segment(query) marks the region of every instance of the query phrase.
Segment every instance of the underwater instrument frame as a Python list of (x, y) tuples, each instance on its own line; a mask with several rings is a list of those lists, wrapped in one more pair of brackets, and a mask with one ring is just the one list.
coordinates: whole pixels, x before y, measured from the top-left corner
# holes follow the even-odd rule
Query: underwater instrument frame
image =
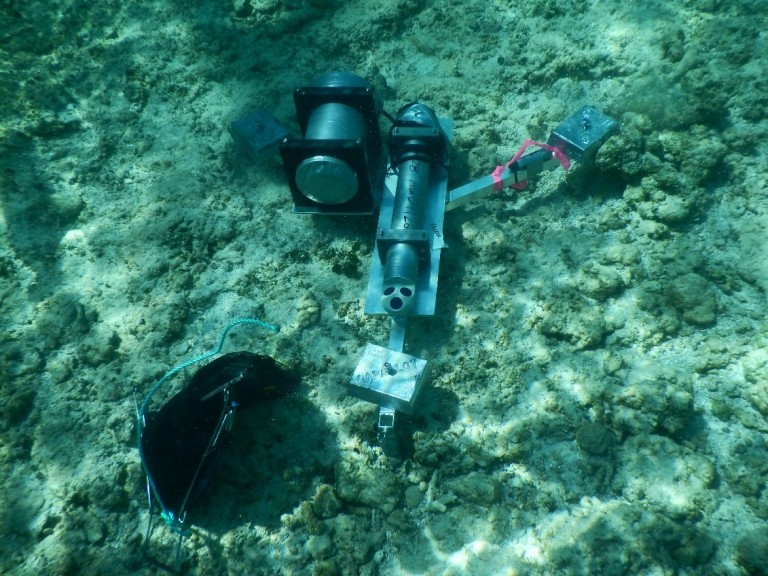
[[(369, 83), (350, 72), (334, 72), (319, 77), (307, 87), (296, 89), (294, 97), (302, 138), (285, 138), (279, 146), (294, 205), (294, 213), (322, 215), (370, 215), (378, 212), (378, 225), (365, 303), (365, 314), (390, 316), (391, 326), (387, 347), (368, 343), (347, 386), (348, 394), (378, 405), (377, 435), (385, 455), (399, 457), (399, 413), (411, 414), (427, 377), (428, 361), (403, 353), (408, 318), (412, 316), (434, 316), (441, 252), (445, 247), (443, 224), (445, 212), (487, 195), (509, 188), (522, 189), (530, 178), (559, 166), (568, 171), (572, 160), (588, 165), (601, 145), (620, 128), (617, 122), (592, 106), (584, 106), (554, 129), (545, 144), (527, 139), (512, 158), (489, 175), (449, 191), (447, 186), (452, 120), (438, 117), (431, 108), (421, 103), (407, 104), (393, 117), (385, 112)], [(381, 112), (392, 122), (388, 140), (389, 157), (386, 169), (382, 170), (380, 136), (377, 117)], [(256, 150), (267, 144), (253, 141)], [(538, 148), (526, 154), (528, 147)]]

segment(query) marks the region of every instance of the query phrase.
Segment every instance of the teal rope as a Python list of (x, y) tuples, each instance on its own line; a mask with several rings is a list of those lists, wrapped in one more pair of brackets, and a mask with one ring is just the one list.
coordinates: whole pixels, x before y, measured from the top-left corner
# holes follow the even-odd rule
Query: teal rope
[(230, 330), (236, 326), (242, 324), (254, 325), (275, 332), (279, 332), (280, 327), (257, 319), (243, 318), (231, 321), (223, 331), (216, 349), (184, 362), (174, 367), (167, 373), (154, 385), (145, 398), (138, 411), (137, 441), (141, 464), (155, 497), (159, 503), (162, 510), (162, 516), (172, 531), (182, 534), (182, 521), (175, 518), (173, 513), (166, 509), (160, 497), (154, 482), (146, 467), (142, 444), (143, 423), (146, 410), (152, 398), (162, 385), (177, 373), (192, 365), (216, 355), (222, 351), (226, 337)]

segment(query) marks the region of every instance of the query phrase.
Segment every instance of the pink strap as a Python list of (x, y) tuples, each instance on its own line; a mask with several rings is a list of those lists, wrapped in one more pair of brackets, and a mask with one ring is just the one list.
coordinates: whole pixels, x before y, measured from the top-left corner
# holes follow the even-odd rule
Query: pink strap
[[(568, 170), (570, 166), (570, 161), (564, 153), (556, 147), (546, 144), (537, 142), (532, 140), (526, 139), (515, 155), (506, 164), (497, 166), (492, 174), (494, 184), (493, 188), (496, 192), (501, 191), (504, 187), (501, 175), (508, 168), (521, 157), (526, 149), (531, 146), (536, 146), (549, 151), (557, 158), (564, 170)], [(523, 189), (527, 184), (527, 179), (521, 182), (510, 185), (516, 189)]]

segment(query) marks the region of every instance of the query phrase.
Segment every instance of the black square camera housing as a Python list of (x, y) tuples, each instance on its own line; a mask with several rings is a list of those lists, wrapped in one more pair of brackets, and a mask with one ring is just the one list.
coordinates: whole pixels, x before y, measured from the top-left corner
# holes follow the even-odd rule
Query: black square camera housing
[[(364, 137), (319, 139), (289, 138), (283, 141), (280, 150), (296, 213), (339, 215), (371, 215), (377, 211), (383, 184), (383, 173), (381, 139), (377, 116), (378, 112), (373, 90), (370, 86), (334, 86), (330, 87), (307, 87), (296, 89), (294, 97), (298, 120), (302, 135), (306, 135), (310, 126), (313, 112), (327, 104), (341, 104), (358, 112), (364, 123)], [(297, 182), (297, 171), (302, 162), (313, 157), (322, 157), (336, 159), (346, 164), (356, 174), (357, 190), (353, 197), (344, 203), (325, 203), (314, 200), (302, 192)], [(343, 136), (344, 124), (335, 126), (337, 135)]]

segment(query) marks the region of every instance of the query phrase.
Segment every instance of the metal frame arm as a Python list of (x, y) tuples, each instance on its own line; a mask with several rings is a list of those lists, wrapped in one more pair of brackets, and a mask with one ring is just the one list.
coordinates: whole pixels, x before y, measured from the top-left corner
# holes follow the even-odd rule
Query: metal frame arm
[[(592, 162), (597, 151), (604, 142), (619, 130), (619, 125), (616, 121), (590, 106), (585, 106), (570, 116), (552, 132), (546, 145), (538, 144), (541, 149), (521, 157), (504, 168), (498, 175), (493, 174), (449, 191), (446, 197), (446, 212), (458, 207), (470, 201), (489, 195), (495, 190), (500, 190), (516, 184), (521, 184), (530, 177), (537, 175), (544, 170), (557, 167), (562, 162), (557, 156), (583, 163)], [(568, 166), (563, 162), (563, 166), (566, 170)]]
[(560, 164), (551, 151), (542, 149), (524, 156), (504, 169), (499, 176), (499, 184), (493, 175), (484, 177), (448, 192), (446, 200), (446, 211), (452, 210), (472, 201), (489, 195), (496, 190), (502, 190), (515, 184), (522, 183), (530, 177), (537, 175), (544, 170), (556, 168)]

